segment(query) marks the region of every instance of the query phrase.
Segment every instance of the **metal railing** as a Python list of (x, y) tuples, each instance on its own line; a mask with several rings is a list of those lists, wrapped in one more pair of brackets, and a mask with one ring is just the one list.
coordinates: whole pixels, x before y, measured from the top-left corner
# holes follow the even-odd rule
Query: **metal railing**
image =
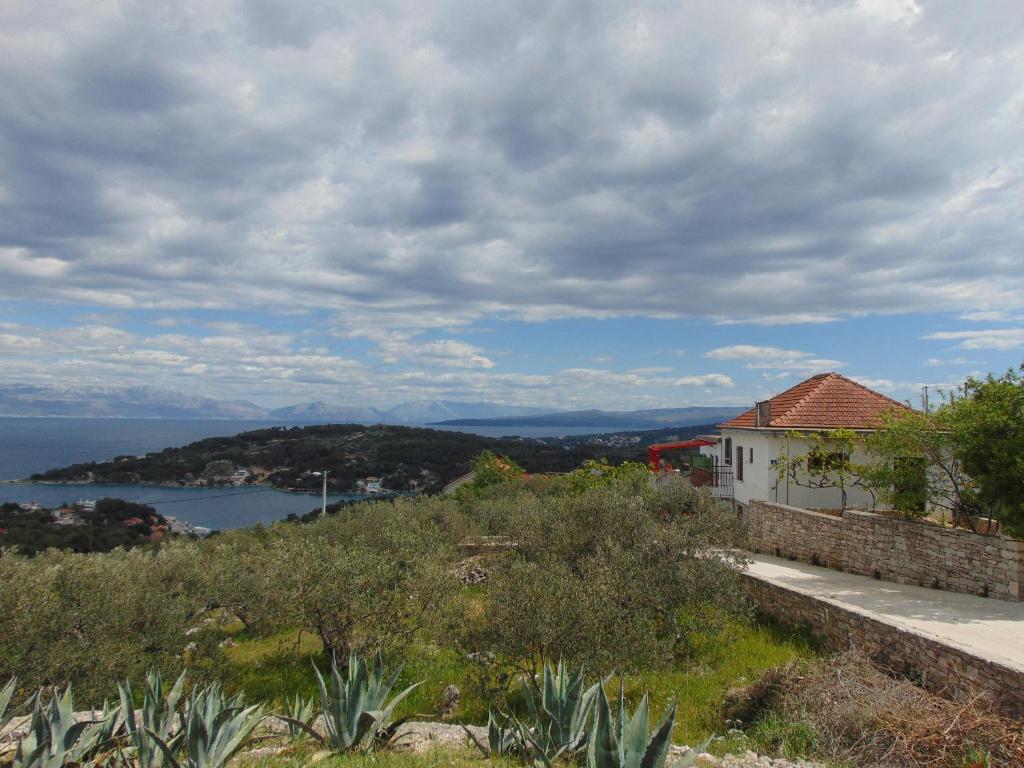
[(707, 488), (715, 498), (730, 500), (734, 498), (734, 486), (733, 471), (731, 467), (718, 465), (714, 467), (707, 467), (693, 466), (690, 472), (690, 481), (694, 486)]

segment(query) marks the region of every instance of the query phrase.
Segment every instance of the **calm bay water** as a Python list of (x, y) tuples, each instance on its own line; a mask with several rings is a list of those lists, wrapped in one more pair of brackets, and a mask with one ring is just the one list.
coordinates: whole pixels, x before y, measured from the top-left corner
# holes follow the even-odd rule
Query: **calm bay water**
[[(249, 526), (259, 523), (267, 524), (285, 518), (289, 513), (304, 514), (321, 507), (321, 498), (319, 494), (296, 493), (262, 488), (182, 488), (136, 485), (19, 483), (15, 484), (0, 484), (0, 501), (34, 502), (50, 507), (86, 499), (96, 500), (107, 496), (152, 505), (162, 514), (170, 515), (191, 523), (213, 529), (224, 529)], [(328, 502), (365, 498), (363, 494), (328, 494)]]
[[(110, 459), (118, 455), (138, 455), (172, 446), (180, 446), (206, 437), (225, 436), (270, 426), (302, 426), (295, 422), (235, 420), (37, 418), (0, 417), (0, 480), (22, 479), (34, 473), (74, 463)], [(35, 502), (48, 506), (85, 499), (97, 499), (106, 496), (153, 504), (159, 511), (201, 526), (222, 529), (280, 520), (292, 513), (303, 514), (319, 506), (320, 496), (261, 489), (201, 488), (172, 488), (124, 485), (65, 485), (20, 483), (0, 485), (0, 501)], [(495, 437), (515, 434), (526, 437), (587, 434), (614, 431), (606, 428), (493, 427), (448, 429)], [(362, 497), (358, 495), (335, 494), (329, 496), (329, 501)]]

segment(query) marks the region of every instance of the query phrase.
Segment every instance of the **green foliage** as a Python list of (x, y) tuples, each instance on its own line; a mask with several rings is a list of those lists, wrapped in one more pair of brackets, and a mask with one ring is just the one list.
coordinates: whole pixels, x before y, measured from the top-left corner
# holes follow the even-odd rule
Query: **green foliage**
[[(603, 689), (597, 701), (596, 715), (586, 754), (586, 768), (663, 768), (667, 760), (675, 717), (675, 704), (671, 706), (653, 733), (649, 733), (649, 709), (648, 698), (645, 694), (635, 712), (630, 716), (626, 710), (624, 694), (620, 686), (616, 715), (613, 719), (610, 702)], [(693, 765), (697, 757), (709, 742), (675, 763), (676, 768)]]
[(175, 747), (150, 730), (149, 735), (163, 752), (168, 765), (172, 768), (222, 768), (250, 739), (252, 732), (263, 719), (263, 705), (244, 706), (244, 699), (239, 695), (229, 698), (224, 694), (219, 684), (213, 684), (194, 693), (187, 701), (183, 718), (184, 723), (181, 735), (181, 745), (184, 753), (180, 761), (176, 756)]
[(787, 758), (794, 758), (817, 754), (820, 748), (821, 736), (812, 724), (788, 718), (773, 710), (768, 710), (760, 716), (754, 725), (752, 732), (753, 739), (764, 751), (780, 755)]
[(967, 474), (975, 482), (970, 490), (971, 501), (998, 518), (1008, 532), (1024, 537), (1024, 377), (1012, 370), (1000, 377), (988, 376), (985, 380), (970, 379), (965, 386), (966, 396), (949, 403), (951, 425), (953, 430), (955, 451)]
[(777, 464), (777, 475), (779, 480), (787, 479), (795, 484), (815, 489), (834, 488), (841, 490), (841, 509), (847, 508), (848, 488), (863, 487), (874, 495), (873, 488), (864, 480), (865, 466), (852, 460), (853, 454), (864, 441), (853, 429), (834, 429), (807, 433), (794, 431), (787, 434), (791, 441), (808, 445), (807, 452), (800, 454), (788, 454), (781, 449)]
[(165, 750), (175, 750), (183, 733), (178, 727), (178, 706), (182, 699), (186, 673), (181, 674), (170, 690), (165, 693), (161, 676), (158, 671), (150, 671), (146, 677), (141, 713), (136, 712), (130, 686), (127, 680), (119, 685), (121, 713), (131, 746), (131, 753), (139, 768), (161, 768), (164, 764)]
[(863, 471), (865, 482), (874, 489), (882, 505), (898, 511), (908, 518), (920, 517), (930, 510), (940, 510), (956, 518), (964, 518), (970, 514), (968, 494), (972, 484), (954, 447), (955, 435), (951, 418), (954, 412), (947, 406), (931, 412), (903, 411), (883, 415), (883, 426), (867, 438), (867, 446), (872, 458)]
[(486, 757), (507, 757), (523, 755), (525, 745), (529, 740), (527, 729), (520, 721), (510, 716), (500, 715), (491, 710), (488, 714), (487, 735), (487, 744), (485, 745), (467, 728), (463, 727), (468, 737), (480, 750)]
[(151, 667), (167, 673), (180, 671), (187, 644), (195, 643), (194, 657), (210, 659), (217, 639), (200, 621), (206, 605), (196, 548), (192, 542), (177, 542), (154, 552), (135, 550), (96, 554), (48, 553), (31, 559), (13, 555), (0, 557), (0, 623), (6, 630), (0, 634), (0, 680), (18, 671), (26, 687), (74, 684), (77, 693), (94, 703), (116, 692), (116, 681), (144, 676)]
[(927, 413), (911, 412), (894, 413), (887, 418), (883, 428), (869, 438), (868, 445), (876, 459), (864, 476), (883, 502), (909, 516), (919, 515), (927, 508), (943, 511), (965, 526), (970, 524), (970, 516), (987, 514), (999, 519), (1005, 532), (1024, 537), (1024, 377), (1012, 370), (1000, 377), (989, 376), (982, 380), (972, 378), (965, 384), (963, 394), (952, 393), (935, 409)]
[[(237, 555), (228, 560), (234, 574), (248, 583), (260, 599), (249, 602), (249, 620), (255, 627), (306, 627), (318, 634), (326, 654), (342, 657), (380, 647), (390, 654), (400, 654), (459, 586), (452, 571), (455, 555), (454, 544), (445, 540), (439, 527), (416, 515), (416, 505), (407, 503), (389, 507), (386, 503), (368, 508), (344, 520), (325, 520), (309, 526), (277, 526), (267, 538), (260, 554), (261, 570), (252, 569)], [(218, 579), (233, 593), (239, 591), (228, 576)]]
[(587, 745), (588, 724), (601, 683), (596, 683), (584, 690), (584, 676), (582, 667), (571, 677), (561, 659), (556, 667), (545, 663), (539, 705), (528, 686), (524, 686), (524, 693), (533, 724), (531, 730), (533, 748), (543, 754), (546, 762), (554, 760), (562, 756), (572, 756)]
[[(486, 501), (486, 518), (491, 532), (514, 538), (519, 546), (493, 564), (476, 615), (452, 628), (468, 653), (494, 652), (499, 664), (510, 661), (530, 675), (546, 660), (564, 659), (572, 665), (584, 664), (599, 674), (669, 664), (687, 653), (690, 635), (706, 605), (715, 604), (722, 608), (718, 618), (742, 613), (746, 604), (739, 578), (740, 557), (734, 548), (743, 541), (743, 527), (728, 508), (684, 482), (664, 488), (594, 488), (580, 495), (538, 495), (526, 487)], [(722, 556), (706, 557), (710, 551), (722, 552)]]
[[(205, 542), (175, 541), (154, 552), (136, 550), (87, 555), (49, 552), (32, 559), (9, 553), (0, 558), (0, 664), (0, 680), (18, 672), (28, 687), (75, 685), (75, 691), (92, 702), (115, 693), (117, 680), (140, 680), (150, 669), (173, 681), (187, 664), (197, 685), (223, 678), (229, 692), (244, 690), (266, 701), (316, 693), (308, 672), (309, 657), (322, 653), (324, 661), (380, 648), (386, 660), (409, 657), (409, 676), (398, 687), (429, 677), (404, 703), (421, 711), (432, 711), (443, 688), (453, 682), (464, 691), (457, 717), (482, 721), (491, 703), (526, 718), (529, 704), (518, 688), (506, 699), (517, 673), (541, 672), (545, 661), (584, 665), (596, 674), (677, 668), (695, 653), (695, 639), (746, 615), (736, 546), (743, 542), (743, 528), (728, 508), (684, 483), (656, 489), (626, 470), (578, 493), (555, 478), (524, 479), (491, 487), (470, 498), (426, 497), (368, 504), (306, 526), (283, 524), (229, 532)], [(456, 576), (462, 538), (488, 534), (513, 543), (511, 551), (486, 556), (487, 583), (464, 587)], [(167, 742), (175, 735), (146, 725)]]
[(528, 684), (524, 683), (523, 692), (530, 716), (530, 726), (513, 716), (488, 712), (488, 743), (486, 747), (467, 729), (467, 733), (480, 749), (489, 756), (519, 755), (528, 756), (536, 766), (546, 766), (559, 759), (573, 757), (586, 748), (590, 732), (589, 725), (600, 683), (596, 683), (587, 689), (583, 688), (583, 669), (570, 676), (561, 660), (556, 668), (549, 664), (544, 666), (539, 704)]
[(285, 719), (289, 734), (294, 739), (298, 739), (308, 735), (311, 728), (318, 715), (314, 699), (304, 697), (297, 691), (292, 698), (286, 700)]
[[(336, 660), (332, 660), (329, 688), (318, 668), (314, 666), (327, 733), (324, 742), (334, 750), (347, 751), (362, 749), (368, 751), (379, 745), (391, 743), (397, 729), (405, 720), (392, 721), (395, 707), (420, 684), (409, 687), (389, 700), (389, 696), (401, 673), (401, 667), (388, 678), (384, 677), (382, 657), (378, 653), (372, 670), (364, 659), (354, 654), (350, 655), (345, 677), (339, 669)], [(311, 728), (307, 730), (311, 735), (318, 736)]]
[(8, 682), (0, 691), (0, 734), (2, 734), (5, 728), (10, 721), (10, 716), (8, 716), (7, 711), (16, 689), (17, 685), (17, 678), (12, 676)]
[(57, 525), (49, 510), (28, 511), (13, 503), (0, 504), (0, 527), (6, 531), (3, 535), (4, 544), (15, 548), (23, 555), (35, 555), (50, 548), (67, 549), (77, 552), (107, 552), (119, 547), (135, 547), (149, 545), (152, 538), (164, 537), (166, 520), (150, 506), (123, 501), (119, 499), (104, 498), (100, 500), (92, 510), (78, 509), (74, 512), (77, 522), (73, 525)]
[(484, 490), (514, 482), (522, 478), (525, 470), (506, 456), (498, 455), (488, 449), (476, 456), (471, 465), (472, 479), (460, 486), (455, 493), (458, 498), (464, 499), (480, 495)]
[(639, 490), (650, 481), (651, 475), (649, 467), (642, 462), (626, 461), (616, 466), (611, 464), (605, 459), (596, 460), (592, 459), (585, 462), (582, 467), (571, 472), (560, 478), (559, 482), (567, 488), (569, 493), (577, 495), (595, 488), (607, 488), (616, 487), (622, 489), (630, 488)]
[(102, 738), (108, 731), (105, 720), (112, 717), (108, 712), (104, 721), (75, 720), (72, 689), (68, 687), (61, 695), (54, 691), (49, 702), (44, 704), (42, 695), (36, 696), (28, 732), (19, 739), (11, 768), (61, 768), (67, 764), (81, 761), (102, 744)]

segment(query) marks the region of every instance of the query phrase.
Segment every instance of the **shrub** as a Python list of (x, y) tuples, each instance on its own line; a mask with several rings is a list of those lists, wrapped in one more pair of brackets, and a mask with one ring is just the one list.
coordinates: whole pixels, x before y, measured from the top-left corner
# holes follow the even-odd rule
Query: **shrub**
[(93, 702), (115, 692), (115, 680), (143, 675), (151, 667), (170, 673), (182, 667), (186, 644), (194, 642), (197, 655), (210, 650), (215, 641), (207, 632), (188, 634), (205, 608), (194, 543), (183, 542), (166, 545), (155, 553), (137, 550), (85, 555), (49, 552), (31, 559), (9, 554), (0, 557), (0, 623), (5, 631), (0, 634), (0, 679), (17, 672), (26, 687), (74, 685), (80, 696)]
[(687, 653), (690, 631), (744, 610), (745, 603), (739, 578), (739, 557), (732, 548), (742, 540), (742, 528), (728, 510), (700, 491), (681, 484), (664, 489), (623, 490), (616, 487), (589, 490), (579, 496), (551, 495), (540, 498), (523, 488), (499, 503), (501, 514), (490, 514), (490, 523), (519, 545), (501, 561), (492, 565), (478, 618), (459, 627), (466, 649), (482, 658), (488, 651), (532, 674), (542, 661), (562, 658), (575, 665), (585, 664), (602, 675), (613, 670), (627, 671), (666, 663)]
[(388, 654), (398, 654), (416, 634), (434, 621), (434, 614), (459, 586), (453, 572), (454, 548), (428, 526), (398, 518), (386, 503), (359, 510), (363, 513), (351, 520), (328, 520), (305, 526), (277, 526), (269, 539), (260, 559), (267, 575), (260, 602), (261, 624), (285, 627), (307, 627), (319, 635), (325, 654), (347, 658), (349, 654), (382, 647)]

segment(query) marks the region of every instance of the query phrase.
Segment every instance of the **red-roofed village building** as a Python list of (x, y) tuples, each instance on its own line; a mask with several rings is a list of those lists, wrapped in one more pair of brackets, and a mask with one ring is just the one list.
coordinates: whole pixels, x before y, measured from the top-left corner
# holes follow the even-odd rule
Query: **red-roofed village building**
[[(842, 502), (840, 488), (809, 488), (778, 476), (779, 456), (798, 456), (806, 453), (810, 445), (798, 435), (846, 429), (867, 435), (881, 426), (883, 414), (897, 410), (908, 410), (907, 406), (837, 373), (831, 372), (814, 376), (767, 400), (756, 403), (753, 408), (719, 425), (721, 435), (716, 449), (716, 463), (725, 475), (731, 474), (735, 501), (742, 510), (751, 500), (762, 500), (814, 509), (839, 508)], [(847, 488), (847, 507), (871, 508), (872, 498), (865, 489)], [(851, 458), (855, 462), (866, 460), (855, 452)]]

